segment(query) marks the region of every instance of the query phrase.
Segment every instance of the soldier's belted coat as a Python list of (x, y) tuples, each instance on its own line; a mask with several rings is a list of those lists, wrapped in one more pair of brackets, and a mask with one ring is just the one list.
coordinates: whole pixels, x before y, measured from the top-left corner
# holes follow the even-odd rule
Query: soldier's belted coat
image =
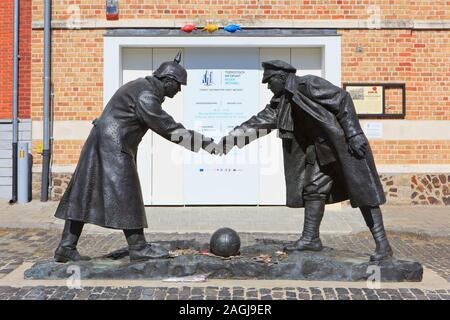
[[(105, 227), (121, 229), (137, 229), (147, 227), (147, 223), (136, 165), (137, 146), (148, 129), (152, 130), (166, 139), (179, 143), (191, 150), (198, 151), (201, 147), (202, 135), (193, 131), (187, 130), (162, 109), (161, 104), (164, 99), (162, 82), (156, 78), (150, 77), (141, 78), (123, 85), (114, 95), (108, 103), (99, 119), (94, 120), (94, 125), (82, 150), (77, 167), (54, 215), (59, 218), (86, 222)], [(195, 140), (200, 139), (200, 143), (190, 143)]]
[[(286, 92), (281, 98), (272, 100), (263, 110), (233, 130), (229, 135), (237, 137), (245, 135), (250, 136), (245, 143), (252, 141), (250, 133), (263, 129), (268, 130), (279, 129), (279, 135), (283, 140), (283, 149), (285, 176), (287, 193), (287, 206), (294, 207), (304, 207), (303, 190), (305, 182), (305, 168), (307, 146), (305, 135), (306, 129), (310, 140), (312, 139), (319, 163), (325, 165), (332, 163), (336, 164), (337, 169), (333, 174), (333, 187), (326, 203), (332, 203), (350, 199), (352, 207), (369, 206), (376, 206), (386, 202), (383, 190), (375, 165), (372, 152), (369, 145), (364, 159), (358, 159), (350, 154), (348, 142), (349, 138), (359, 134), (364, 134), (360, 126), (351, 97), (346, 91), (334, 85), (322, 78), (310, 75), (300, 77), (290, 74), (285, 85)], [(265, 135), (260, 131), (257, 136)]]

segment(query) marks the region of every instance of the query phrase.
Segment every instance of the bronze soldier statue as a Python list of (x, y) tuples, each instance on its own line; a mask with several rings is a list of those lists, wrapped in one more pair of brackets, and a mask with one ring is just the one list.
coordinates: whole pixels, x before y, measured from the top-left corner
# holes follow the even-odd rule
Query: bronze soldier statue
[(262, 62), (264, 70), (262, 82), (267, 84), (274, 95), (269, 104), (260, 112), (232, 130), (218, 145), (223, 145), (225, 154), (235, 146), (241, 147), (277, 128), (279, 136), (282, 140), (285, 176), (287, 191), (287, 207), (305, 207), (304, 229), (300, 238), (293, 246), (286, 247), (287, 250), (308, 250), (319, 251), (323, 249), (319, 234), (319, 229), (326, 204), (334, 203), (350, 199), (351, 207), (359, 207), (376, 243), (375, 253), (369, 259), (376, 261), (391, 257), (393, 253), (385, 232), (380, 205), (386, 201), (368, 141), (360, 126), (351, 97), (347, 92), (320, 77), (309, 75), (300, 77), (295, 75), (296, 69), (288, 63), (278, 60)]
[(143, 230), (147, 225), (141, 190), (136, 165), (137, 148), (144, 134), (150, 129), (166, 139), (182, 145), (186, 148), (196, 152), (201, 148), (213, 154), (216, 146), (213, 140), (191, 130), (187, 130), (162, 109), (161, 105), (166, 97), (173, 98), (187, 82), (187, 71), (180, 65), (181, 53), (178, 54), (174, 61), (165, 62), (150, 76), (132, 81), (120, 87), (110, 100), (99, 118), (93, 121), (93, 127), (88, 138), (83, 147), (77, 167), (56, 211), (55, 216), (66, 220), (61, 241), (55, 252), (55, 261), (62, 262), (90, 259), (80, 255), (76, 248), (84, 223), (90, 223), (108, 228), (123, 229), (129, 248), (130, 261), (167, 257), (168, 253), (164, 248), (146, 242)]

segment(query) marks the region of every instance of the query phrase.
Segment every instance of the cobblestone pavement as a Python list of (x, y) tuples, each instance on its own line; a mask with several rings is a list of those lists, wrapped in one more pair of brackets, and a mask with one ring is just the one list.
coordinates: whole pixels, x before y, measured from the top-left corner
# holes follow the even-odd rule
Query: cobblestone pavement
[[(219, 287), (128, 287), (124, 288), (110, 287), (85, 287), (81, 289), (71, 289), (55, 286), (45, 287), (41, 286), (17, 288), (13, 287), (0, 287), (0, 299), (195, 299), (332, 299), (443, 299), (450, 300), (450, 290), (428, 290), (415, 288), (412, 282), (411, 288), (391, 289), (326, 288), (299, 288), (295, 287), (265, 288)], [(25, 262), (33, 262), (51, 257), (60, 239), (60, 231), (53, 229), (0, 229), (0, 279)], [(433, 270), (443, 278), (450, 279), (450, 237), (433, 237), (412, 233), (390, 232), (390, 239), (396, 258), (414, 260)], [(107, 234), (88, 233), (82, 235), (78, 246), (81, 253), (93, 256), (100, 256), (126, 245), (124, 237), (119, 231)], [(322, 236), (323, 244), (327, 246), (370, 253), (374, 250), (373, 240), (367, 231), (355, 234), (339, 235), (326, 234)], [(201, 242), (208, 242), (210, 235), (205, 233), (171, 234), (147, 234), (148, 241), (158, 241), (182, 239), (195, 239)], [(295, 240), (299, 236), (294, 234), (240, 233), (243, 246), (249, 245), (257, 239)]]
[(121, 288), (111, 287), (85, 287), (81, 289), (69, 289), (65, 287), (51, 287), (38, 286), (21, 288), (5, 287), (0, 287), (0, 300), (139, 300), (243, 300), (370, 300), (450, 300), (450, 290), (424, 290), (412, 288), (388, 289), (344, 288), (319, 288), (315, 287), (301, 288), (297, 287), (271, 288), (218, 287), (183, 287), (179, 288), (173, 287), (125, 287)]

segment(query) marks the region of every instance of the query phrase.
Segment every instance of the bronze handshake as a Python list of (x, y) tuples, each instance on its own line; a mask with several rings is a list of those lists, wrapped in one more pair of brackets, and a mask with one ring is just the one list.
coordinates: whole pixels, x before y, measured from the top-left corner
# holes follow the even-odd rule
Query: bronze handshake
[(220, 156), (225, 155), (236, 145), (234, 140), (235, 140), (233, 136), (223, 136), (217, 144), (213, 140), (205, 145), (203, 148), (205, 151), (213, 155), (217, 155)]
[(222, 137), (217, 143), (211, 138), (203, 138), (202, 147), (205, 151), (211, 154), (220, 156), (228, 154), (236, 145), (241, 148), (260, 137), (265, 135), (271, 131), (264, 129), (254, 130), (256, 129), (251, 129), (244, 132), (244, 130), (240, 128), (235, 128), (225, 136)]

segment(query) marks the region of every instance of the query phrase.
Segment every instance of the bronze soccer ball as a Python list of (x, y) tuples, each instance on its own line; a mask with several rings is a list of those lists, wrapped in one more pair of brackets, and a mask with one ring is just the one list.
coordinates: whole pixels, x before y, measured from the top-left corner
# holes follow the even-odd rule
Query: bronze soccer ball
[(236, 231), (230, 228), (221, 228), (215, 231), (211, 237), (210, 242), (210, 252), (218, 256), (226, 257), (233, 256), (239, 254), (240, 244), (240, 238)]

